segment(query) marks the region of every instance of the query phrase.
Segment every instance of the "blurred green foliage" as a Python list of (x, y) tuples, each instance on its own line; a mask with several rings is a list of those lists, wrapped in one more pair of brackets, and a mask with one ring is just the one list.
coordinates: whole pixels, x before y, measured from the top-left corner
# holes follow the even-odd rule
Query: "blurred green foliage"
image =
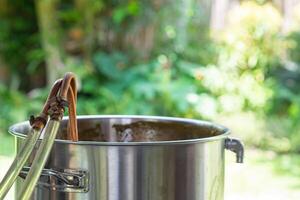
[(5, 59), (5, 62), (10, 65), (7, 66), (13, 75), (14, 82), (22, 82), (19, 89), (25, 90), (30, 86), (30, 82), (27, 81), (26, 77), (31, 75), (33, 73), (39, 73), (42, 71), (39, 67), (43, 62), (44, 58), (44, 54), (39, 41), (37, 20), (35, 16), (34, 1), (31, 0), (26, 3), (22, 1), (14, 0), (9, 2), (4, 1), (0, 1), (0, 52), (1, 58)]
[[(146, 64), (142, 64), (122, 69), (117, 66), (126, 65), (127, 57), (119, 53), (107, 54), (99, 52), (94, 55), (94, 61), (96, 69), (96, 73), (90, 79), (90, 75), (81, 79), (83, 83), (81, 93), (82, 102), (91, 102), (91, 105), (85, 104), (79, 105), (79, 111), (83, 113), (98, 113), (109, 114), (113, 113), (128, 114), (166, 115), (179, 116), (197, 116), (192, 105), (184, 98), (190, 93), (200, 91), (202, 87), (197, 87), (192, 71), (196, 68), (196, 65), (181, 61), (175, 54), (170, 56), (161, 55), (157, 58), (150, 61)], [(100, 89), (95, 91), (95, 85), (101, 85)]]
[[(174, 5), (164, 6), (170, 1), (159, 1), (152, 3), (145, 1), (126, 1), (122, 3), (90, 0), (85, 6), (72, 5), (71, 1), (66, 1), (58, 7), (58, 19), (61, 25), (61, 48), (65, 50), (62, 56), (65, 66), (64, 70), (74, 71), (78, 75), (79, 85), (78, 114), (117, 114), (162, 115), (195, 118), (224, 122), (243, 137), (248, 144), (281, 152), (300, 152), (299, 122), (300, 118), (300, 67), (300, 35), (297, 29), (286, 34), (281, 33), (282, 15), (271, 3), (243, 2), (238, 8), (230, 11), (228, 17), (228, 23), (222, 31), (210, 30), (205, 7), (200, 7), (195, 0), (179, 1)], [(31, 114), (38, 113), (47, 95), (48, 88), (34, 89), (36, 85), (45, 84), (45, 54), (40, 41), (34, 4), (23, 4), (16, 0), (17, 4), (0, 8), (0, 58), (4, 60), (9, 79), (0, 84), (0, 132), (4, 133), (10, 124), (26, 119)], [(88, 23), (84, 20), (92, 21), (91, 29), (85, 29), (81, 27)], [(101, 26), (100, 31), (92, 31), (97, 21)], [(140, 35), (135, 36), (130, 40), (130, 36), (140, 31), (139, 27), (143, 27)], [(44, 79), (36, 83), (37, 77)], [(92, 42), (84, 41), (88, 37)], [(87, 12), (82, 13), (85, 8)]]

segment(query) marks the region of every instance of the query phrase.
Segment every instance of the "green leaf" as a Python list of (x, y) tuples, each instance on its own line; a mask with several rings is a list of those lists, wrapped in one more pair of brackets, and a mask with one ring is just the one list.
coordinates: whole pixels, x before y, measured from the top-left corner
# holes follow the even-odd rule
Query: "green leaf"
[(122, 77), (123, 73), (122, 67), (123, 69), (126, 65), (128, 61), (126, 56), (124, 54), (118, 53), (108, 54), (103, 52), (99, 52), (97, 53), (96, 53), (93, 60), (97, 70), (102, 74), (106, 76), (107, 78), (112, 79), (117, 79)]

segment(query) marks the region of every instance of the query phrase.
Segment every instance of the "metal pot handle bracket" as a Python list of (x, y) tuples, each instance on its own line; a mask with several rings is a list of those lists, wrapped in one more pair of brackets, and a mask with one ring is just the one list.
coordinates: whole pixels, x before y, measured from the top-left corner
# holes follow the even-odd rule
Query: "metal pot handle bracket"
[(239, 140), (234, 138), (226, 138), (225, 141), (225, 149), (229, 150), (235, 153), (236, 155), (236, 162), (239, 163), (243, 163), (244, 155), (244, 147), (243, 143)]
[[(65, 169), (60, 171), (52, 169), (43, 169), (42, 171), (37, 185), (40, 186), (51, 189), (52, 190), (64, 192), (88, 192), (89, 188), (89, 179), (88, 174), (87, 172), (83, 170)], [(20, 177), (25, 179), (29, 172), (30, 168), (31, 167), (23, 167), (19, 175)]]

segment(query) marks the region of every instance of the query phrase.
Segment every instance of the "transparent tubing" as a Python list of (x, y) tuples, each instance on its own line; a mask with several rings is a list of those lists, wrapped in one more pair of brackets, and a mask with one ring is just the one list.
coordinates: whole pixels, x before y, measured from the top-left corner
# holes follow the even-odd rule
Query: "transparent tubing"
[(5, 196), (12, 186), (15, 180), (19, 174), (24, 165), (31, 154), (32, 151), (42, 131), (41, 130), (31, 129), (23, 145), (10, 167), (0, 184), (0, 199), (4, 199)]
[(18, 200), (26, 200), (30, 199), (32, 193), (40, 176), (42, 169), (43, 169), (48, 157), (54, 142), (55, 138), (57, 134), (60, 123), (60, 121), (54, 120), (50, 120), (47, 124), (45, 128), (45, 133), (34, 159), (29, 172), (25, 180), (24, 185), (25, 186), (18, 194)]

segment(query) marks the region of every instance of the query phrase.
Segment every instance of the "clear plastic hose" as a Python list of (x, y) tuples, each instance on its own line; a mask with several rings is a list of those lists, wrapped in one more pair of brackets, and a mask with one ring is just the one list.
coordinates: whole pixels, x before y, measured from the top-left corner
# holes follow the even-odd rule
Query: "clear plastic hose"
[(61, 121), (55, 120), (50, 120), (47, 124), (45, 128), (45, 132), (44, 137), (39, 147), (32, 164), (29, 172), (25, 179), (24, 186), (20, 192), (19, 191), (17, 200), (26, 200), (30, 199), (32, 193), (40, 176), (41, 172), (45, 165), (52, 147), (59, 128), (60, 122)]
[(16, 156), (8, 171), (2, 180), (0, 184), (0, 199), (4, 199), (5, 196), (12, 186), (15, 180), (19, 174), (24, 165), (31, 154), (32, 151), (36, 143), (40, 136), (41, 130), (33, 129), (31, 129), (24, 143), (19, 152)]

